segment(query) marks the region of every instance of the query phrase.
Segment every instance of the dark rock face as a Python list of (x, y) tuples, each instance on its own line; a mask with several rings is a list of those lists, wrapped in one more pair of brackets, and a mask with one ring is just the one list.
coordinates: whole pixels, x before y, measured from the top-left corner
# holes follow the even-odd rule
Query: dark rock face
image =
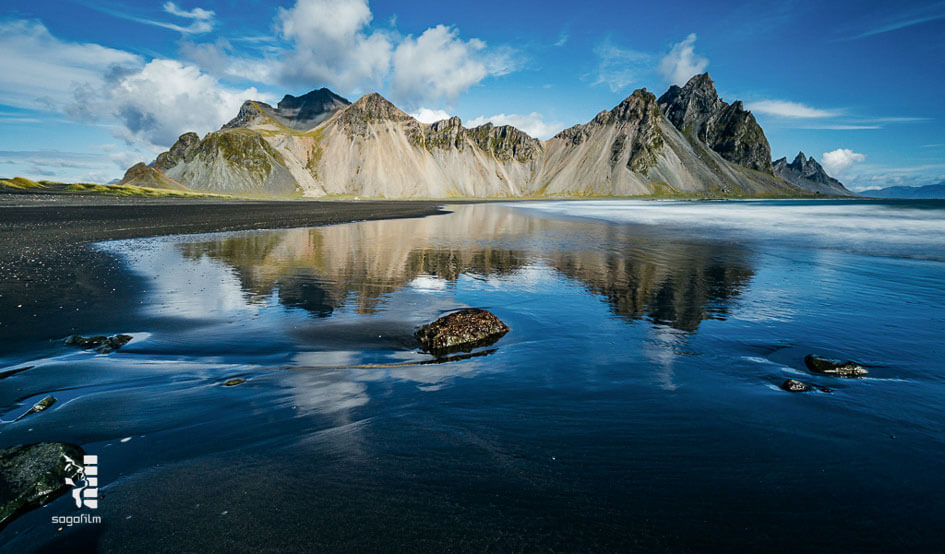
[(467, 134), (478, 147), (484, 151), (492, 153), (498, 160), (505, 161), (513, 160), (523, 163), (536, 159), (541, 151), (541, 143), (520, 130), (508, 125), (494, 126), (491, 122), (484, 125), (467, 130)]
[(12, 519), (31, 509), (42, 505), (64, 494), (69, 488), (65, 478), (75, 479), (82, 471), (83, 450), (78, 446), (62, 443), (38, 443), (29, 445), (22, 445), (0, 450), (0, 529), (6, 526)]
[(792, 379), (786, 379), (783, 384), (779, 387), (785, 391), (794, 392), (807, 392), (811, 390), (810, 386), (800, 381)]
[(790, 164), (785, 157), (773, 162), (773, 168), (776, 175), (800, 187), (820, 194), (846, 196), (854, 196), (840, 181), (829, 176), (823, 168), (813, 157), (807, 158), (801, 151)]
[(815, 373), (834, 375), (847, 378), (856, 378), (868, 374), (868, 371), (859, 364), (852, 361), (843, 362), (824, 358), (812, 355), (807, 355), (804, 360), (806, 365), (809, 370)]
[(495, 342), (509, 331), (508, 327), (493, 314), (485, 310), (474, 308), (470, 308), (454, 312), (440, 318), (417, 331), (416, 336), (424, 349), (436, 355), (444, 354), (459, 350), (468, 351), (477, 346), (485, 346)]
[(770, 147), (762, 129), (750, 112), (745, 110), (741, 102), (737, 101), (730, 105), (719, 98), (708, 72), (691, 78), (684, 87), (673, 86), (659, 98), (658, 103), (664, 115), (680, 131), (700, 141), (729, 161), (748, 168), (773, 174)]
[(73, 335), (66, 339), (65, 344), (78, 347), (84, 349), (94, 349), (99, 352), (104, 353), (109, 353), (119, 349), (130, 341), (133, 337), (124, 334), (120, 334), (111, 337), (101, 336), (85, 337), (78, 335)]
[(198, 135), (193, 132), (188, 132), (180, 136), (177, 142), (173, 145), (169, 151), (159, 154), (154, 164), (154, 168), (163, 171), (173, 168), (182, 162), (189, 162), (193, 160), (197, 153), (198, 147), (201, 141)]

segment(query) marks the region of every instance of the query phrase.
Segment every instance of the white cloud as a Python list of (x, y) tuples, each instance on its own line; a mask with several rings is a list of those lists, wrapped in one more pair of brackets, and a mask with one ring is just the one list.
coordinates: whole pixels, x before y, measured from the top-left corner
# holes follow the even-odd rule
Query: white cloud
[(75, 86), (82, 83), (102, 84), (106, 73), (120, 67), (136, 67), (143, 64), (143, 60), (134, 54), (93, 44), (65, 42), (53, 37), (41, 22), (27, 20), (0, 21), (0, 76), (0, 104), (24, 108), (58, 111), (70, 100)]
[(486, 43), (478, 39), (462, 40), (457, 29), (442, 24), (426, 29), (417, 39), (409, 35), (399, 44), (393, 54), (393, 70), (391, 87), (394, 97), (408, 103), (440, 99), (455, 100), (460, 94), (487, 77), (504, 75), (517, 69), (514, 50), (506, 48), (491, 52), (486, 52)]
[(835, 177), (842, 175), (856, 163), (864, 162), (866, 158), (865, 154), (857, 153), (849, 149), (839, 148), (833, 151), (823, 153), (822, 158), (823, 165), (828, 174)]
[(189, 11), (181, 9), (173, 2), (166, 2), (163, 6), (164, 11), (168, 13), (179, 17), (201, 21), (208, 21), (214, 19), (215, 12), (211, 10), (206, 10), (199, 7)]
[(447, 119), (451, 117), (449, 113), (440, 109), (433, 109), (422, 107), (415, 112), (409, 114), (420, 122), (428, 124)]
[(369, 25), (373, 17), (366, 0), (299, 0), (291, 9), (278, 9), (277, 21), (282, 36), (293, 43), (293, 50), (287, 54), (281, 67), (282, 77), (291, 83), (310, 85), (326, 84), (342, 90), (353, 90), (368, 85), (378, 85), (389, 70), (392, 47), (392, 40), (385, 32), (370, 32)]
[(668, 82), (681, 86), (685, 84), (692, 76), (703, 72), (709, 63), (708, 59), (695, 54), (694, 45), (697, 38), (696, 33), (691, 33), (682, 41), (674, 45), (669, 53), (663, 57), (660, 63), (659, 70)]
[(200, 69), (217, 77), (241, 79), (259, 83), (271, 83), (277, 80), (273, 70), (274, 63), (264, 58), (249, 58), (233, 55), (231, 43), (224, 38), (220, 38), (215, 42), (196, 43), (183, 41), (179, 44), (179, 53), (186, 60), (195, 63)]
[(834, 117), (841, 114), (839, 112), (814, 108), (800, 103), (780, 100), (760, 100), (760, 101), (749, 103), (746, 108), (753, 112), (788, 118), (827, 118)]
[(641, 80), (641, 76), (649, 71), (654, 58), (649, 54), (633, 50), (620, 48), (608, 40), (599, 44), (595, 47), (594, 52), (598, 59), (598, 64), (595, 81), (591, 84), (595, 85), (606, 84), (613, 93), (622, 89), (633, 83)]
[(510, 125), (519, 129), (525, 132), (529, 135), (543, 140), (549, 138), (561, 131), (564, 127), (563, 123), (555, 122), (546, 122), (541, 114), (535, 112), (528, 114), (498, 114), (487, 117), (478, 117), (466, 123), (466, 126), (470, 128), (485, 124), (487, 122), (491, 122), (495, 125)]
[(195, 131), (201, 134), (218, 128), (236, 114), (243, 101), (252, 98), (271, 100), (254, 88), (236, 90), (221, 85), (217, 79), (200, 71), (197, 67), (173, 60), (155, 59), (139, 70), (122, 74), (106, 85), (98, 88), (87, 86), (76, 88), (76, 102), (70, 106), (70, 113), (77, 118), (89, 120), (117, 120), (121, 125), (116, 134), (129, 141), (165, 148), (174, 143), (179, 135), (187, 131)]

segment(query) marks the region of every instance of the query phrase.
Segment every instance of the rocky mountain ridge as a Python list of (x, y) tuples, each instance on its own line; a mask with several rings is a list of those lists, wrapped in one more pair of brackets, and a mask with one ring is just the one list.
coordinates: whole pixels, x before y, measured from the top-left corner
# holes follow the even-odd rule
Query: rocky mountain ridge
[(812, 157), (808, 158), (800, 151), (792, 162), (788, 163), (786, 157), (773, 162), (773, 168), (776, 175), (796, 185), (819, 194), (842, 196), (854, 196), (841, 182), (829, 176), (821, 165)]
[(653, 196), (688, 197), (750, 196), (805, 196), (810, 192), (773, 174), (768, 143), (753, 116), (738, 101), (730, 105), (719, 98), (707, 73), (693, 77), (684, 87), (672, 87), (660, 99), (641, 88), (610, 110), (601, 112), (590, 122), (572, 127), (543, 142), (511, 126), (482, 125), (467, 129), (457, 116), (427, 125), (418, 121), (375, 92), (352, 103), (324, 88), (299, 97), (287, 95), (275, 108), (259, 101), (245, 101), (237, 117), (202, 139), (194, 133), (186, 133), (150, 167), (153, 175), (136, 165), (122, 181), (177, 184), (193, 190), (252, 195), (354, 196), (395, 198)]

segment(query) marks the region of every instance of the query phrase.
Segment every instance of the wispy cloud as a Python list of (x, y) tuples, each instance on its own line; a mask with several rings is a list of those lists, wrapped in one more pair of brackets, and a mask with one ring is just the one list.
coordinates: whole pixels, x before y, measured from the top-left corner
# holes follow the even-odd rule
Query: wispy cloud
[(801, 103), (781, 100), (768, 99), (749, 103), (747, 107), (750, 111), (779, 117), (808, 119), (817, 118), (828, 118), (838, 116), (842, 112), (835, 110), (828, 110), (811, 107)]
[(565, 45), (569, 40), (570, 36), (567, 30), (563, 30), (559, 35), (558, 40), (554, 44), (555, 47), (561, 47)]
[(864, 32), (848, 38), (847, 40), (853, 40), (865, 38), (885, 33), (899, 30), (913, 26), (942, 19), (945, 19), (945, 2), (937, 2), (937, 3), (908, 10), (893, 17)]
[(653, 55), (635, 50), (622, 48), (614, 44), (611, 40), (607, 39), (595, 47), (594, 52), (598, 59), (598, 67), (592, 76), (595, 80), (592, 85), (607, 85), (613, 93), (620, 90), (635, 82), (640, 82), (643, 75), (651, 71), (654, 59)]
[(170, 15), (192, 21), (188, 26), (181, 25), (167, 21), (136, 15), (128, 12), (104, 6), (90, 3), (85, 5), (91, 8), (115, 17), (142, 24), (164, 28), (184, 34), (200, 34), (212, 31), (215, 25), (215, 11), (199, 8), (195, 8), (191, 10), (184, 10), (180, 8), (173, 2), (166, 2), (162, 7), (163, 11)]
[(813, 130), (841, 130), (845, 131), (852, 130), (871, 130), (882, 129), (882, 126), (876, 125), (861, 125), (839, 124), (826, 124), (824, 125), (806, 125), (798, 128)]

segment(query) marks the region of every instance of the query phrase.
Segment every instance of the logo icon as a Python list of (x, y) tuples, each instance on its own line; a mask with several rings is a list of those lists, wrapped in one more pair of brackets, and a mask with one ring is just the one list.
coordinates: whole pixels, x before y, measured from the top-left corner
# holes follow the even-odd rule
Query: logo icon
[(86, 507), (92, 509), (97, 509), (98, 505), (98, 467), (96, 455), (85, 455), (83, 458), (83, 464), (81, 465), (70, 459), (67, 468), (67, 473), (71, 468), (75, 472), (72, 477), (65, 477), (65, 483), (73, 487), (72, 494), (78, 508)]

